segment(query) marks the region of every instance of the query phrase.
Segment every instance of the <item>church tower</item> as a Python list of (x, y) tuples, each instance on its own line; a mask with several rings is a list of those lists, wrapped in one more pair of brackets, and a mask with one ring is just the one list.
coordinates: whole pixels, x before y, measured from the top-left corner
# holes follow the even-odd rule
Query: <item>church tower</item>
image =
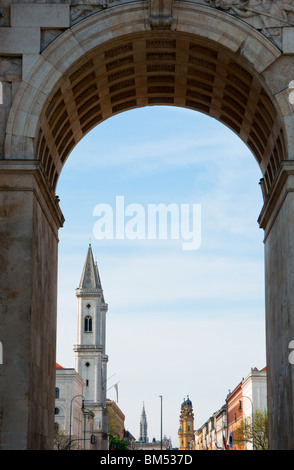
[(106, 314), (108, 307), (105, 302), (99, 273), (97, 265), (94, 261), (91, 243), (88, 250), (79, 286), (76, 290), (78, 306), (77, 343), (74, 347), (75, 357), (75, 369), (82, 378), (85, 384), (84, 389), (84, 400), (85, 408), (93, 412), (95, 416), (94, 421), (94, 431), (97, 437), (99, 448), (106, 451), (108, 447), (107, 433), (108, 429), (106, 398), (107, 367), (108, 357), (105, 352), (106, 344)]
[(140, 421), (140, 436), (139, 441), (144, 442), (144, 443), (148, 442), (147, 429), (147, 419), (144, 404), (143, 402), (143, 408)]
[(180, 422), (180, 426), (178, 431), (179, 441), (179, 450), (191, 450), (192, 446), (194, 442), (194, 417), (192, 403), (187, 395), (187, 399), (183, 401), (181, 407)]

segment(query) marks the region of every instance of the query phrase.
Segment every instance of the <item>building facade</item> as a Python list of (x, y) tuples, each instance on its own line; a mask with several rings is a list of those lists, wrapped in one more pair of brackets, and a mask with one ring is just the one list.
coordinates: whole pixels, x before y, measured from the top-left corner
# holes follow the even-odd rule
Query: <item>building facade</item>
[[(74, 439), (72, 440), (82, 439), (83, 427), (83, 393), (84, 383), (81, 377), (77, 374), (75, 370), (71, 368), (64, 368), (60, 365), (56, 363), (56, 377), (55, 400), (55, 425), (60, 431), (63, 430), (66, 435), (69, 436), (69, 440)], [(81, 441), (75, 441), (75, 448), (81, 448)]]
[(225, 446), (225, 439), (227, 435), (227, 426), (226, 405), (223, 405), (223, 407), (213, 414), (199, 429), (195, 431), (195, 450), (224, 450)]
[(231, 450), (243, 450), (243, 445), (237, 445), (235, 438), (236, 431), (239, 427), (243, 418), (243, 414), (241, 409), (242, 403), (242, 382), (240, 382), (233, 391), (229, 393), (226, 399), (227, 413), (227, 436), (228, 448)]
[(226, 440), (227, 432), (227, 413), (226, 406), (225, 404), (214, 414), (215, 418), (215, 436), (214, 449), (217, 450), (224, 450)]
[[(264, 412), (267, 408), (267, 373), (266, 368), (259, 370), (256, 368), (251, 368), (250, 372), (246, 378), (242, 380), (242, 404), (243, 420), (247, 422), (252, 423), (254, 418), (255, 413), (259, 411)], [(254, 432), (252, 442), (247, 442), (245, 445), (245, 449), (250, 450), (254, 449)]]
[(181, 406), (180, 420), (180, 424), (178, 432), (179, 440), (179, 450), (191, 450), (194, 446), (194, 418), (192, 402), (187, 395), (187, 399), (184, 400)]
[(143, 442), (137, 441), (132, 444), (132, 449), (134, 450), (155, 451), (159, 451), (164, 450), (162, 451), (171, 450), (172, 446), (171, 439), (168, 439), (165, 435), (162, 440), (162, 442), (155, 439), (156, 438), (153, 439), (149, 442)]
[(109, 433), (121, 440), (124, 439), (125, 435), (125, 416), (124, 414), (118, 406), (113, 400), (107, 399), (106, 401), (108, 413)]
[(237, 441), (237, 439), (241, 425), (246, 421), (247, 425), (252, 425), (254, 414), (258, 411), (264, 412), (267, 408), (267, 373), (266, 368), (260, 370), (252, 367), (250, 373), (236, 386), (234, 390), (227, 395), (224, 405), (207, 420), (195, 433), (195, 450), (252, 450), (254, 448), (254, 432), (249, 433), (253, 438), (248, 439), (247, 443), (245, 438), (243, 443)]

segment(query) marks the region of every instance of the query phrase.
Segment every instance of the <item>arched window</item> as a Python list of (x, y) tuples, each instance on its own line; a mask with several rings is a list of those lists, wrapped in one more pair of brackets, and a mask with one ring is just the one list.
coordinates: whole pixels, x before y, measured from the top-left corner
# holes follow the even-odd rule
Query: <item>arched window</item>
[(84, 322), (84, 331), (87, 332), (92, 332), (92, 317), (88, 316), (86, 316)]
[(58, 387), (56, 387), (55, 390), (55, 399), (59, 399), (60, 395), (60, 391)]

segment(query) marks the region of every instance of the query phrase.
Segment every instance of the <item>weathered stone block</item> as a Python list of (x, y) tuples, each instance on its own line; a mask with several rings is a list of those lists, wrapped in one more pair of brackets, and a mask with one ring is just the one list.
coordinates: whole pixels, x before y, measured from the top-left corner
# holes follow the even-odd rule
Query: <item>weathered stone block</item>
[(51, 27), (58, 28), (69, 28), (69, 5), (55, 4), (11, 4), (11, 27), (40, 27), (47, 28)]
[(40, 29), (37, 27), (15, 27), (7, 28), (9, 27), (0, 28), (0, 54), (4, 55), (7, 54), (13, 54), (20, 55), (23, 53), (39, 53), (40, 49)]

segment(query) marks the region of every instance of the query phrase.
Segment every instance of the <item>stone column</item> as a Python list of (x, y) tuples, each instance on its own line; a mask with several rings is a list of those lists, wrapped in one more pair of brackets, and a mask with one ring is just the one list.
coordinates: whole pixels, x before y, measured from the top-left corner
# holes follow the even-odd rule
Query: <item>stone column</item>
[(265, 280), (266, 316), (267, 383), (270, 450), (294, 450), (294, 440), (293, 427), (294, 393), (293, 366), (289, 361), (289, 342), (294, 339), (294, 161), (284, 161), (281, 167), (269, 199), (265, 204), (259, 219), (260, 227), (265, 230)]
[(3, 345), (3, 363), (0, 367), (0, 449), (53, 449), (54, 406), (56, 343), (57, 265), (58, 229), (64, 222), (58, 203), (50, 192), (37, 162), (31, 161), (16, 161), (0, 160), (0, 339)]

